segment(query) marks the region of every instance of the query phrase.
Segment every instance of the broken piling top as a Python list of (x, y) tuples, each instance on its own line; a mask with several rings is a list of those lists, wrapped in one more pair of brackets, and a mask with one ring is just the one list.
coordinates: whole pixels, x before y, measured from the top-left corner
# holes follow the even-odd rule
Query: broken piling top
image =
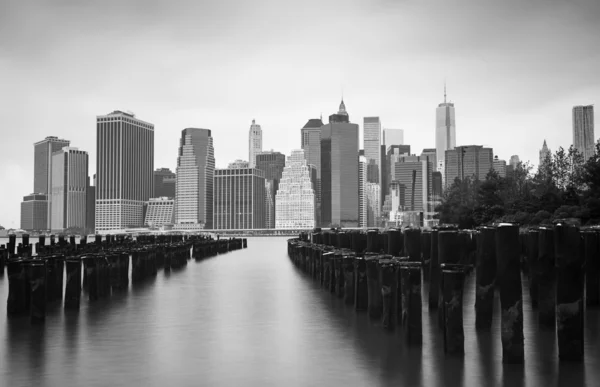
[(583, 256), (580, 251), (581, 247), (580, 229), (577, 224), (566, 220), (560, 220), (555, 222), (554, 231), (554, 245), (556, 264), (558, 268), (564, 267), (571, 264), (582, 262)]

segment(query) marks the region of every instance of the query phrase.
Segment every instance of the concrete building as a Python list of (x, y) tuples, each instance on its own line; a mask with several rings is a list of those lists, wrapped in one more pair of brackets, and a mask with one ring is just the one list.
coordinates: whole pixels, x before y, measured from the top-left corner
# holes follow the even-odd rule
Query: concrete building
[[(91, 234), (95, 233), (95, 216), (96, 194), (95, 185), (90, 185), (90, 179), (88, 175), (87, 179), (86, 198), (86, 233)], [(94, 184), (96, 179), (94, 174)]]
[(366, 228), (367, 226), (367, 197), (366, 193), (367, 175), (367, 163), (365, 155), (360, 155), (359, 158), (359, 206), (359, 227)]
[(548, 157), (551, 157), (551, 152), (547, 145), (546, 140), (544, 140), (543, 145), (540, 151), (539, 152), (539, 166), (542, 166)]
[(586, 106), (575, 106), (572, 111), (573, 133), (573, 145), (583, 156), (584, 162), (594, 155), (595, 151), (594, 122), (594, 116), (593, 105)]
[(280, 229), (299, 228), (312, 229), (316, 226), (315, 221), (315, 194), (311, 180), (310, 169), (307, 164), (303, 150), (293, 150), (287, 160), (276, 196), (275, 205), (276, 203), (276, 228)]
[(414, 211), (423, 212), (428, 214), (433, 212), (431, 200), (432, 186), (432, 172), (433, 166), (426, 157), (414, 156), (402, 156), (395, 164), (395, 172), (394, 181), (405, 188), (405, 201), (401, 205), (405, 211)]
[[(37, 193), (46, 194), (48, 201), (51, 201), (52, 179), (52, 154), (57, 151), (70, 145), (70, 141), (53, 136), (47, 136), (44, 140), (36, 142), (34, 145), (34, 192)], [(50, 230), (51, 226), (51, 204), (49, 202), (47, 208), (48, 213), (46, 216), (48, 223), (45, 228)]]
[(85, 229), (86, 227), (88, 168), (89, 163), (87, 152), (71, 147), (65, 147), (60, 150), (53, 153), (52, 158), (52, 184), (51, 199), (49, 203), (51, 207), (51, 230), (59, 232), (71, 228), (78, 228)]
[(342, 100), (338, 113), (329, 116), (329, 123), (323, 126), (321, 130), (321, 220), (322, 226), (327, 227), (334, 225), (338, 225), (342, 227), (357, 227), (359, 222), (358, 205), (358, 195), (359, 191), (358, 182), (359, 175), (358, 171), (359, 129), (358, 125), (349, 123), (349, 117), (344, 103)]
[(96, 199), (96, 232), (101, 233), (133, 227), (143, 226), (143, 212), (144, 204), (151, 196), (154, 186), (153, 181), (154, 159), (154, 125), (136, 118), (134, 114), (120, 111), (115, 111), (107, 115), (97, 117), (97, 160), (96, 164), (97, 172)]
[(446, 89), (444, 86), (444, 103), (439, 104), (436, 110), (436, 142), (437, 164), (437, 170), (444, 174), (446, 169), (445, 166), (445, 152), (448, 150), (453, 150), (456, 146), (456, 136), (455, 113), (454, 103), (447, 102), (446, 97)]
[(253, 168), (241, 168), (237, 169), (216, 169), (214, 177), (213, 211), (213, 229), (261, 229), (266, 227), (265, 195), (265, 180), (263, 171)]
[(252, 124), (249, 130), (249, 165), (250, 168), (254, 168), (256, 164), (255, 156), (262, 152), (262, 130), (260, 125), (256, 124), (253, 118)]
[(212, 229), (213, 211), (213, 179), (215, 167), (213, 140), (210, 129), (186, 128), (182, 132), (179, 149), (176, 173), (176, 186), (175, 229)]
[(150, 227), (159, 227), (170, 224), (173, 224), (174, 220), (174, 210), (175, 200), (171, 197), (160, 197), (156, 198), (151, 198), (146, 204), (146, 213), (144, 223), (145, 226)]
[(493, 170), (497, 172), (500, 177), (505, 178), (506, 178), (507, 170), (507, 165), (505, 160), (503, 160), (499, 159), (497, 155), (496, 155), (493, 160), (492, 167)]
[(445, 173), (446, 177), (445, 180), (446, 188), (453, 184), (456, 177), (463, 181), (465, 177), (477, 180), (484, 180), (489, 171), (493, 168), (493, 152), (492, 148), (485, 148), (482, 146), (471, 145), (455, 147), (453, 150), (447, 150), (445, 154), (446, 164)]
[(154, 187), (153, 196), (154, 198), (163, 197), (175, 198), (176, 186), (176, 174), (168, 168), (159, 168), (154, 171)]
[(378, 227), (381, 209), (380, 200), (381, 195), (380, 190), (380, 185), (377, 183), (367, 182), (364, 189), (364, 193), (366, 197), (367, 223), (367, 227)]
[(364, 154), (367, 160), (367, 182), (380, 183), (382, 178), (380, 176), (381, 172), (380, 164), (381, 160), (380, 150), (381, 152), (381, 123), (379, 117), (364, 117), (363, 128)]
[(383, 139), (382, 144), (386, 146), (397, 145), (404, 145), (404, 129), (383, 129)]
[(386, 164), (387, 176), (386, 180), (388, 183), (388, 187), (384, 187), (385, 195), (389, 195), (389, 185), (395, 178), (395, 164), (403, 157), (410, 156), (411, 148), (410, 150), (410, 145), (392, 145), (387, 148), (386, 160)]
[(429, 162), (431, 162), (432, 163), (433, 171), (437, 171), (436, 165), (437, 167), (437, 150), (434, 148), (424, 148), (421, 154), (421, 158), (427, 158)]
[(315, 188), (316, 200), (316, 210), (317, 216), (316, 221), (318, 226), (320, 223), (321, 193), (321, 128), (323, 125), (322, 119), (309, 119), (301, 130), (301, 147), (304, 151), (308, 165), (313, 165), (316, 170), (316, 184)]
[(21, 206), (21, 221), (20, 228), (27, 231), (43, 231), (47, 230), (48, 223), (47, 219), (48, 215), (48, 200), (46, 194), (38, 193), (33, 193), (24, 197)]

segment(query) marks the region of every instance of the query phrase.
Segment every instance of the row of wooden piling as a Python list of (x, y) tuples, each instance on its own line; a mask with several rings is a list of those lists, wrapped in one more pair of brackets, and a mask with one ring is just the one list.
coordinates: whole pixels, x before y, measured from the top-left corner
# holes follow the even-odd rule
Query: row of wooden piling
[[(80, 305), (82, 290), (86, 292), (90, 302), (103, 298), (120, 289), (128, 289), (131, 271), (131, 283), (140, 282), (157, 275), (158, 270), (168, 271), (183, 268), (192, 257), (199, 260), (247, 247), (247, 240), (237, 238), (223, 239), (200, 235), (188, 235), (169, 234), (165, 235), (141, 235), (134, 240), (124, 235), (107, 236), (103, 242), (101, 235), (96, 235), (94, 243), (88, 243), (83, 237), (78, 246), (75, 242), (75, 238), (69, 238), (69, 243), (62, 243), (46, 245), (44, 236), (40, 236), (37, 246), (38, 255), (30, 256), (31, 246), (28, 238), (23, 238), (19, 248), (10, 242), (8, 248), (0, 247), (0, 273), (3, 274), (6, 267), (9, 284), (7, 304), (7, 313), (10, 318), (29, 314), (32, 323), (37, 323), (45, 321), (46, 305), (62, 302), (64, 288), (64, 308), (78, 310)], [(18, 255), (25, 252), (23, 256)]]
[(494, 307), (494, 292), (499, 292), (501, 311), (501, 338), (504, 363), (524, 363), (523, 306), (521, 271), (528, 273), (532, 305), (539, 310), (538, 321), (540, 329), (556, 329), (560, 360), (583, 360), (585, 287), (588, 306), (597, 306), (600, 271), (600, 230), (594, 229), (580, 230), (578, 226), (558, 221), (554, 226), (534, 228), (521, 233), (518, 225), (508, 224), (482, 227), (477, 230), (460, 231), (451, 226), (425, 230), (410, 228), (403, 230), (393, 229), (382, 232), (370, 229), (366, 232), (316, 229), (310, 233), (288, 241), (288, 254), (294, 263), (322, 285), (359, 311), (366, 310), (371, 318), (380, 319), (384, 328), (393, 329), (397, 324), (405, 326), (406, 340), (412, 344), (420, 344), (422, 339), (421, 316), (421, 299), (422, 279), (429, 283), (428, 308), (438, 311), (438, 322), (444, 336), (444, 352), (449, 353), (464, 353), (463, 298), (465, 279), (475, 267), (475, 328), (482, 331), (491, 330)]

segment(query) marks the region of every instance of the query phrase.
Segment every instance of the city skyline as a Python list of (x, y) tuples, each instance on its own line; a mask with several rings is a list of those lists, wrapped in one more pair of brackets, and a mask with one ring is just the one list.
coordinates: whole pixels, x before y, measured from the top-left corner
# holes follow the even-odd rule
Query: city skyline
[[(474, 8), (468, 2), (419, 4), (367, 4), (358, 1), (332, 2), (321, 6), (311, 0), (295, 6), (292, 18), (280, 18), (290, 14), (283, 3), (263, 2), (237, 5), (233, 13), (227, 4), (153, 3), (137, 13), (135, 4), (121, 5), (123, 13), (108, 13), (110, 8), (99, 4), (34, 5), (17, 3), (7, 4), (0, 20), (10, 39), (1, 39), (4, 54), (0, 69), (6, 76), (5, 87), (0, 91), (6, 148), (1, 157), (0, 182), (18, 189), (0, 193), (2, 202), (17, 203), (28, 193), (33, 165), (31, 142), (51, 135), (67, 139), (90, 155), (90, 177), (96, 172), (94, 116), (116, 109), (130, 109), (156, 126), (155, 166), (175, 169), (178, 138), (174, 133), (188, 126), (211, 127), (215, 136), (217, 168), (225, 168), (230, 161), (247, 155), (247, 141), (227, 141), (245, 137), (252, 117), (262, 124), (264, 147), (287, 154), (299, 147), (297, 130), (306, 120), (327, 113), (343, 94), (356, 123), (369, 116), (378, 115), (387, 127), (404, 128), (405, 142), (417, 150), (435, 146), (435, 108), (442, 99), (444, 79), (448, 85), (448, 99), (456, 104), (457, 145), (478, 144), (491, 147), (502, 160), (514, 154), (536, 165), (539, 147), (545, 137), (552, 150), (572, 144), (572, 106), (594, 104), (600, 92), (600, 82), (595, 75), (600, 59), (591, 48), (600, 32), (596, 19), (600, 5), (592, 0), (549, 7), (543, 2), (481, 2)], [(6, 227), (19, 227), (18, 208), (0, 208), (0, 224)], [(364, 24), (369, 35), (339, 27), (351, 22)], [(312, 29), (300, 28), (302, 17), (310, 17)], [(136, 63), (121, 60), (126, 53), (140, 58)], [(302, 47), (312, 47), (312, 58), (304, 57)], [(197, 59), (210, 55), (219, 60), (200, 63)], [(333, 20), (326, 15), (334, 9), (340, 17)], [(29, 21), (27, 29), (20, 21), (26, 14)], [(338, 55), (327, 55), (336, 44)], [(63, 119), (65, 110), (69, 111), (69, 122)], [(265, 23), (254, 23), (259, 16)], [(109, 47), (114, 55), (105, 56)], [(358, 54), (367, 49), (371, 55)]]

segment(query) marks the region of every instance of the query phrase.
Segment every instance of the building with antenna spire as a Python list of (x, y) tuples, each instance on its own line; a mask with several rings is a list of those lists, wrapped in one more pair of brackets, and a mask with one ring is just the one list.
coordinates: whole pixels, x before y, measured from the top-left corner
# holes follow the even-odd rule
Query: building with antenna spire
[(445, 176), (445, 166), (446, 162), (445, 157), (445, 151), (454, 149), (456, 145), (456, 137), (455, 112), (454, 103), (447, 102), (447, 95), (446, 84), (444, 84), (444, 102), (438, 105), (436, 112), (436, 140), (437, 170), (441, 172), (443, 177)]
[(551, 153), (548, 147), (545, 138), (543, 144), (541, 151), (540, 149), (539, 154), (539, 167), (541, 167), (547, 159), (547, 158), (551, 156)]
[(262, 130), (260, 125), (256, 124), (253, 118), (252, 124), (249, 130), (249, 158), (248, 160), (250, 168), (254, 168), (256, 164), (256, 155), (262, 152)]

